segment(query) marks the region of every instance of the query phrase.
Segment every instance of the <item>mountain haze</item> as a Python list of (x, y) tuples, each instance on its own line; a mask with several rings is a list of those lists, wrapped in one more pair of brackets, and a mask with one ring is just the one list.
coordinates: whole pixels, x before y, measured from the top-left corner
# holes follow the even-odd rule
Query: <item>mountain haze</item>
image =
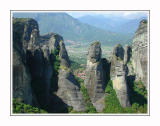
[(139, 23), (142, 19), (147, 19), (147, 17), (143, 17), (132, 19), (122, 17), (118, 17), (110, 16), (112, 17), (107, 17), (100, 15), (95, 15), (93, 16), (88, 15), (80, 17), (77, 19), (84, 23), (89, 24), (98, 28), (108, 31), (119, 33), (127, 34), (131, 34), (133, 35), (136, 31), (137, 27), (138, 29)]
[(98, 28), (95, 27), (88, 24), (83, 23), (77, 19), (74, 18), (66, 13), (14, 13), (13, 16), (19, 18), (23, 17), (26, 18), (32, 18), (36, 20), (37, 20), (38, 24), (39, 24), (40, 34), (45, 34), (49, 32), (54, 32), (59, 34), (63, 36), (65, 42), (69, 42), (78, 43), (76, 42), (85, 43), (89, 43), (93, 41), (97, 40), (101, 41), (102, 44), (107, 45), (114, 45), (118, 43), (124, 44), (130, 42), (130, 41), (132, 37), (130, 35), (126, 35), (118, 33), (110, 32), (109, 31)]

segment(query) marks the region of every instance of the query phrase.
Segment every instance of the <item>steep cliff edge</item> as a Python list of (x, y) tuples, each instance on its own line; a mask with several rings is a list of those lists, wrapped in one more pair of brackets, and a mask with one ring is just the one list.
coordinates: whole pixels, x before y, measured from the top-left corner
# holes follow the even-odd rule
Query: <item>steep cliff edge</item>
[[(37, 22), (31, 19), (13, 19), (13, 97), (17, 99), (19, 100), (17, 101), (23, 102), (27, 104), (31, 104), (32, 106), (33, 96), (31, 86), (31, 75), (29, 71), (29, 68), (27, 64), (26, 57), (27, 50), (30, 46), (31, 43), (33, 43), (33, 39), (36, 39), (39, 34)], [(35, 38), (33, 38), (32, 34), (35, 34)]]
[[(33, 105), (34, 106), (38, 106), (50, 112), (60, 112), (58, 111), (65, 112), (62, 110), (57, 110), (63, 105), (62, 109), (66, 108), (69, 106), (73, 106), (73, 109), (77, 111), (84, 111), (85, 109), (83, 104), (82, 95), (79, 88), (78, 84), (75, 79), (71, 72), (72, 71), (68, 71), (70, 64), (69, 58), (63, 42), (63, 38), (59, 35), (54, 33), (47, 34), (42, 36), (39, 35), (39, 31), (37, 22), (34, 19), (20, 18), (18, 19), (13, 19), (13, 98), (18, 99), (22, 102)], [(63, 91), (62, 94), (67, 96), (67, 101), (70, 102), (65, 102), (66, 99), (60, 95), (59, 95), (62, 90), (68, 91), (66, 95)], [(58, 92), (57, 95), (53, 92)]]
[(126, 82), (126, 75), (127, 67), (124, 63), (124, 51), (123, 47), (119, 44), (120, 45), (115, 46), (111, 60), (111, 67), (110, 76), (113, 83), (113, 87), (115, 90), (118, 98), (122, 107), (125, 107), (130, 106), (128, 90), (128, 86)]
[(139, 27), (136, 32), (135, 35), (132, 45), (132, 62), (135, 74), (136, 74), (136, 80), (141, 80), (144, 84), (146, 87), (147, 89), (148, 76), (147, 78), (148, 64), (148, 40), (147, 25), (148, 25), (147, 20), (142, 20), (140, 23)]
[(101, 46), (99, 42), (95, 42), (89, 47), (88, 52), (87, 65), (86, 69), (86, 73), (85, 86), (88, 92), (89, 96), (90, 97), (93, 104), (98, 112), (102, 111), (104, 107), (104, 98), (105, 94), (104, 91), (106, 83), (105, 77), (105, 73), (103, 67), (101, 56)]

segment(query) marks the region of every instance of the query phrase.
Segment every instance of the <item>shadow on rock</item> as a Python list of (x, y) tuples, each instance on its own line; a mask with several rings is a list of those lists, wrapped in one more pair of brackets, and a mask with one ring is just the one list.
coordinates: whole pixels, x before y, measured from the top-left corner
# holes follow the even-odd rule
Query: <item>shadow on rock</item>
[(132, 105), (134, 103), (139, 103), (137, 104), (142, 105), (147, 104), (147, 99), (145, 97), (134, 90), (134, 87), (135, 75), (129, 75), (131, 76), (127, 76), (127, 82), (129, 89), (129, 93), (130, 95), (129, 96), (131, 104)]
[(51, 100), (49, 106), (48, 112), (51, 113), (68, 113), (69, 112), (68, 109), (68, 105), (63, 102), (61, 98), (60, 98), (54, 94), (51, 96)]
[(105, 76), (104, 74), (105, 78), (105, 83), (106, 81), (105, 85), (102, 86), (104, 86), (103, 89), (105, 90), (106, 87), (108, 82), (109, 82), (110, 78), (110, 65), (111, 65), (109, 61), (105, 58), (103, 58), (102, 61), (103, 68), (104, 72)]

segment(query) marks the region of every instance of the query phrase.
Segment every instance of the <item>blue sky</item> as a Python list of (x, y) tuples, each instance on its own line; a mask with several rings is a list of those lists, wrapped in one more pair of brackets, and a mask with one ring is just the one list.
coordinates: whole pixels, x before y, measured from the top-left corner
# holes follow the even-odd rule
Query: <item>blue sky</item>
[(130, 19), (141, 18), (139, 17), (144, 17), (148, 16), (148, 12), (146, 11), (74, 11), (70, 12), (65, 12), (72, 16), (76, 18), (87, 15), (93, 16), (94, 15), (102, 15), (106, 17), (122, 17)]

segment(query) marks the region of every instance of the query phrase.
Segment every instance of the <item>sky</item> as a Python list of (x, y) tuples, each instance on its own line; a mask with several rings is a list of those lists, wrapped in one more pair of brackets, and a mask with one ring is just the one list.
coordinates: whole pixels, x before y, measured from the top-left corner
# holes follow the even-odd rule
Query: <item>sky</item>
[(148, 14), (148, 12), (146, 11), (73, 11), (71, 12), (67, 12), (67, 13), (75, 18), (77, 18), (88, 15), (92, 16), (95, 15), (101, 15), (107, 17), (112, 17), (110, 16), (115, 17), (122, 17), (130, 19), (133, 19), (142, 17), (146, 17)]
[[(116, 17), (131, 19), (135, 19), (144, 17), (148, 17), (149, 13), (148, 11), (48, 11), (48, 13), (52, 13), (56, 12), (54, 13), (60, 12), (64, 12), (70, 15), (75, 18), (77, 18), (88, 15), (92, 16), (99, 15), (106, 17), (110, 17), (114, 18), (112, 17), (118, 18)], [(42, 12), (38, 12), (38, 10), (36, 13), (40, 13)], [(34, 11), (32, 12), (35, 13)], [(26, 11), (25, 12), (26, 14)]]

